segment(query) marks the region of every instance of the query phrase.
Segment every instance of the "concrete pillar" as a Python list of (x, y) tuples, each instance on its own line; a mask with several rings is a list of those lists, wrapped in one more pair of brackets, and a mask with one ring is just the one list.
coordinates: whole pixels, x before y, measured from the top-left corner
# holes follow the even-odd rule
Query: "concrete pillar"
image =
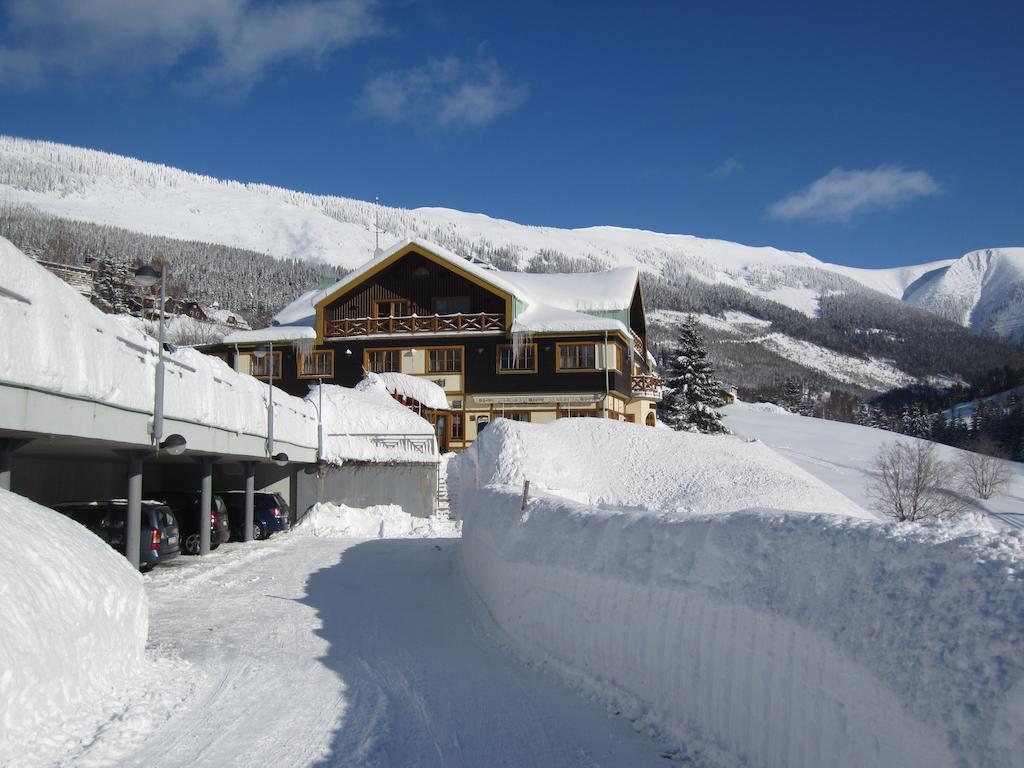
[(199, 524), (200, 528), (200, 556), (206, 555), (210, 553), (211, 519), (210, 513), (212, 506), (212, 469), (213, 461), (211, 457), (200, 457), (201, 471), (201, 495)]
[(128, 487), (125, 532), (125, 554), (131, 564), (138, 570), (140, 563), (141, 511), (143, 470), (142, 454), (132, 450), (128, 455)]
[(243, 462), (245, 485), (244, 528), (244, 532), (243, 541), (248, 542), (252, 541), (253, 535), (254, 500), (255, 482), (255, 462)]
[(13, 452), (32, 441), (30, 439), (10, 438), (4, 438), (0, 440), (0, 488), (7, 490), (11, 490), (12, 484), (12, 474)]

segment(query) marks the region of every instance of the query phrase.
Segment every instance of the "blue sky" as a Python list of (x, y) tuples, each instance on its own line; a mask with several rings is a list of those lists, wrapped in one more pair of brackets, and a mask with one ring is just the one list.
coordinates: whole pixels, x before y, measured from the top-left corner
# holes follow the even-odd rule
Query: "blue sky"
[(570, 227), (610, 224), (805, 250), (822, 259), (861, 266), (887, 266), (953, 257), (980, 247), (1024, 244), (1024, 2), (776, 2), (504, 3), (343, 0), (75, 0), (9, 0), (0, 3), (0, 132), (97, 148), (222, 177), (384, 202), (402, 207), (445, 206), (536, 224)]

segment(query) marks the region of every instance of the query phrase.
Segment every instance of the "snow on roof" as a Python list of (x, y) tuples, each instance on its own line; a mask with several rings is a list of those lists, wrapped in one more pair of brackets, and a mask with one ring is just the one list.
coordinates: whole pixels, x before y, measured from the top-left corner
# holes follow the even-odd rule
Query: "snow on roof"
[(629, 332), (621, 321), (538, 304), (532, 305), (517, 317), (512, 326), (513, 335), (530, 335), (540, 333), (579, 332), (619, 332), (629, 336)]
[(231, 325), (247, 331), (250, 327), (246, 319), (240, 314), (231, 310), (221, 309), (215, 305), (210, 307), (204, 307), (203, 311), (210, 320), (226, 325)]
[[(146, 412), (153, 408), (157, 341), (114, 315), (105, 315), (68, 285), (26, 256), (8, 241), (0, 237), (0, 326), (4, 340), (0, 345), (0, 381)], [(234, 370), (219, 358), (184, 348), (166, 354), (165, 414), (169, 418), (185, 419), (229, 431), (265, 434), (268, 384)], [(434, 435), (430, 424), (396, 402), (386, 393), (357, 393), (349, 389), (351, 409), (324, 409), (324, 430), (328, 433), (419, 434)], [(274, 388), (275, 433), (279, 440), (312, 447), (317, 444), (317, 413), (315, 404)], [(413, 457), (409, 449), (369, 443), (348, 449), (337, 445), (335, 455), (389, 462)], [(281, 329), (294, 338), (297, 328)], [(309, 332), (302, 338), (312, 338), (313, 329), (298, 329)]]
[[(433, 426), (414, 412), (394, 400), (381, 381), (374, 385), (356, 389), (332, 385), (319, 385), (311, 387), (306, 399), (310, 404), (318, 402), (322, 393), (323, 400), (324, 442), (324, 458), (329, 462), (339, 464), (348, 461), (437, 461), (437, 452)], [(431, 451), (426, 455), (420, 447), (426, 443), (431, 444)]]
[(625, 267), (590, 273), (519, 273), (488, 269), (436, 245), (420, 239), (407, 239), (399, 242), (333, 285), (324, 289), (308, 291), (275, 314), (274, 323), (278, 325), (315, 325), (315, 305), (332, 294), (359, 280), (379, 264), (405, 248), (412, 247), (426, 251), (504, 292), (511, 294), (527, 305), (528, 311), (520, 315), (512, 332), (528, 333), (570, 331), (628, 331), (622, 323), (580, 314), (589, 311), (614, 311), (630, 308), (639, 273), (636, 267)]
[(272, 326), (264, 329), (236, 331), (224, 336), (223, 344), (236, 344), (241, 345), (271, 343), (283, 343), (301, 341), (309, 341), (317, 339), (314, 328), (302, 326)]
[(628, 309), (631, 305), (639, 273), (637, 267), (621, 267), (600, 272), (578, 273), (544, 273), (496, 272), (506, 281), (517, 287), (517, 295), (528, 296), (531, 304), (543, 304), (559, 309), (575, 311), (608, 311)]
[(377, 373), (369, 372), (364, 379), (357, 384), (356, 390), (363, 391), (378, 389), (382, 384), (389, 393), (404, 396), (415, 400), (428, 408), (438, 410), (450, 410), (447, 398), (443, 389), (432, 381), (425, 378), (394, 372), (387, 372)]
[(278, 326), (284, 326), (307, 325), (311, 327), (315, 324), (315, 305), (336, 289), (338, 282), (326, 288), (310, 290), (304, 293), (277, 312), (273, 317), (273, 325)]

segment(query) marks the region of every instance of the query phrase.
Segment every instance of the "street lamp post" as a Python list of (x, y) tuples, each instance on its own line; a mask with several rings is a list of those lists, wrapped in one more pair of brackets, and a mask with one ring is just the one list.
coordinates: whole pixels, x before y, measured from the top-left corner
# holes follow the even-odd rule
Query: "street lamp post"
[[(159, 279), (160, 289), (158, 351), (158, 359), (156, 371), (153, 421), (151, 437), (153, 446), (159, 449), (163, 434), (164, 389), (165, 375), (164, 349), (165, 341), (165, 315), (166, 293), (165, 267), (158, 272), (151, 266), (144, 265), (135, 270), (135, 281), (138, 286), (145, 288), (153, 287)], [(143, 315), (145, 315), (145, 305), (143, 301)]]
[(266, 443), (268, 457), (274, 457), (274, 419), (273, 396), (273, 344), (271, 341), (267, 351), (261, 350), (254, 350), (253, 355), (258, 359), (267, 356), (268, 382), (267, 436)]

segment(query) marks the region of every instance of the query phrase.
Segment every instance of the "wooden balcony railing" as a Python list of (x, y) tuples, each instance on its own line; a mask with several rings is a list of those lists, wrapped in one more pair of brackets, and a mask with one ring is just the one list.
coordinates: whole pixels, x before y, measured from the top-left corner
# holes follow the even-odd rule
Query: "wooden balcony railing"
[(645, 346), (643, 341), (636, 333), (631, 330), (632, 337), (635, 351), (643, 359), (645, 352)]
[(464, 333), (500, 331), (505, 329), (503, 314), (478, 313), (445, 315), (380, 317), (376, 318), (343, 318), (331, 317), (329, 313), (325, 318), (325, 336), (329, 338), (366, 336), (388, 334), (415, 334)]
[(645, 396), (660, 399), (662, 390), (663, 382), (659, 377), (643, 374), (631, 376), (631, 390), (634, 396)]

